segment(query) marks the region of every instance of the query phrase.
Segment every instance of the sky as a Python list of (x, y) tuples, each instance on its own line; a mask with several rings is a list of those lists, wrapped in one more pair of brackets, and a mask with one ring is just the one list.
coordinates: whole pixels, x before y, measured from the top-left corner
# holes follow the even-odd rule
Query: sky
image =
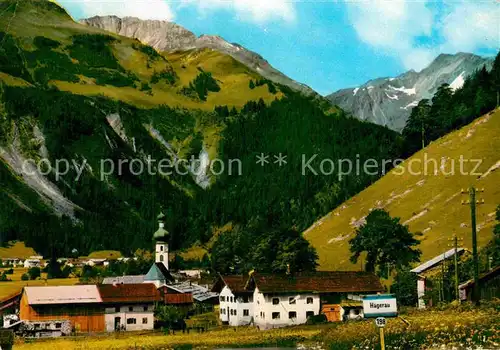
[(171, 21), (183, 26), (198, 35), (204, 34), (219, 35), (230, 42), (239, 44), (260, 54), (275, 67), (290, 77), (310, 86), (318, 92), (325, 95), (342, 88), (358, 86), (373, 78), (396, 76), (410, 69), (418, 71), (425, 67), (440, 53), (470, 52), (485, 56), (494, 56), (500, 48), (500, 4), (494, 0), (233, 0), (57, 0), (76, 19), (100, 15), (134, 16), (143, 19), (155, 19)]

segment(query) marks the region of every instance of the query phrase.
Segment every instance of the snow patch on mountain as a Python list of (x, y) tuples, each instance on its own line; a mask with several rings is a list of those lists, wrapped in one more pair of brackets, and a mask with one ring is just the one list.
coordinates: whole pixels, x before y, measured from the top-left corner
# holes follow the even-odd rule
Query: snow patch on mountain
[(410, 108), (416, 107), (417, 106), (419, 102), (418, 101), (414, 101), (410, 103), (404, 107), (400, 107), (401, 109), (408, 110)]
[(466, 72), (464, 71), (450, 84), (450, 88), (454, 91), (458, 89), (462, 88), (465, 82), (464, 76)]
[(416, 91), (415, 87), (414, 87), (410, 89), (405, 88), (404, 86), (402, 87), (397, 88), (391, 85), (389, 85), (389, 88), (394, 90), (397, 91), (402, 92), (410, 96), (412, 95), (416, 95)]

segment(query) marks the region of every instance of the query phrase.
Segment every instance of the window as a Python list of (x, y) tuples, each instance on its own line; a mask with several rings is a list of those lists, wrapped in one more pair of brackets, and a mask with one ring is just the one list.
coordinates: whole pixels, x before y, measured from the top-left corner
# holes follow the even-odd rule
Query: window
[(247, 296), (243, 296), (242, 299), (243, 304), (244, 303), (248, 303), (249, 301), (249, 297)]
[(147, 324), (148, 323), (148, 319), (146, 318), (142, 318), (142, 324)]
[(55, 325), (56, 329), (60, 329), (62, 327), (62, 323), (56, 323)]
[(220, 299), (221, 302), (225, 302), (225, 296), (221, 296)]
[(234, 312), (234, 316), (237, 316), (237, 310), (235, 308)]
[(290, 305), (296, 304), (296, 300), (295, 297), (290, 297), (289, 300), (289, 304), (292, 304)]
[(115, 307), (115, 312), (120, 312), (120, 307)]
[(230, 298), (230, 302), (233, 302), (233, 297), (231, 296)]
[(274, 305), (278, 305), (279, 303), (279, 298), (273, 298), (272, 301), (273, 306)]
[(131, 312), (133, 311), (133, 307), (131, 306), (130, 305), (128, 309), (130, 313)]
[(144, 311), (148, 311), (148, 306), (144, 306), (143, 309)]
[(160, 262), (163, 262), (164, 260), (164, 259), (163, 255), (160, 255)]
[(272, 315), (272, 319), (280, 319), (280, 313), (278, 312), (273, 312)]
[(306, 304), (313, 304), (313, 298), (312, 297), (308, 297), (306, 302), (308, 303)]
[(263, 312), (261, 311), (260, 313), (260, 317), (263, 317)]
[(127, 324), (136, 324), (136, 319), (134, 318), (128, 318), (127, 320)]
[(249, 316), (249, 310), (248, 309), (244, 309), (243, 312), (243, 316)]
[(314, 316), (314, 312), (312, 311), (307, 311), (306, 314), (306, 318), (308, 318)]
[(290, 311), (289, 314), (289, 319), (296, 319), (297, 317), (297, 313), (294, 311)]
[(163, 251), (164, 247), (162, 246), (160, 246), (160, 251)]

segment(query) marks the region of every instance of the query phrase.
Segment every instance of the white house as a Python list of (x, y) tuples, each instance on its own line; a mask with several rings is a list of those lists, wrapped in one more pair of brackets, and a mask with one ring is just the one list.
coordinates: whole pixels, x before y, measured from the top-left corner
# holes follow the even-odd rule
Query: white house
[(252, 324), (254, 320), (254, 313), (253, 292), (247, 289), (248, 275), (247, 277), (239, 275), (240, 276), (220, 276), (218, 280), (212, 289), (212, 292), (219, 293), (220, 309), (220, 318), (222, 322), (231, 326), (240, 326)]
[[(213, 291), (220, 291), (220, 320), (234, 326), (250, 324), (256, 325), (260, 329), (268, 329), (302, 324), (306, 323), (309, 317), (324, 314), (328, 321), (341, 321), (345, 319), (351, 319), (362, 318), (361, 295), (377, 293), (384, 290), (377, 276), (371, 273), (347, 271), (321, 272), (275, 275), (267, 275), (255, 273), (248, 278), (240, 276), (221, 276), (215, 285)], [(243, 298), (249, 294), (248, 299)]]
[(160, 295), (155, 285), (143, 283), (144, 284), (102, 285), (98, 286), (99, 291), (105, 310), (104, 316), (105, 320), (105, 331), (110, 332), (118, 330), (129, 331), (150, 330), (154, 330), (154, 304), (160, 300)]
[(24, 262), (24, 268), (28, 268), (39, 267), (41, 266), (41, 260), (39, 259), (26, 259)]

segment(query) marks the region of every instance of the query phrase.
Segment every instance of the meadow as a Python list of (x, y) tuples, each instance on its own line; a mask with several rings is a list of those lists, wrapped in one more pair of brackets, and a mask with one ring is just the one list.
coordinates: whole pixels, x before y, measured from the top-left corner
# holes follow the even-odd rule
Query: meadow
[[(219, 328), (203, 333), (192, 333), (188, 334), (178, 333), (169, 335), (151, 334), (116, 334), (98, 337), (85, 337), (29, 342), (17, 341), (15, 349), (24, 350), (46, 350), (55, 348), (68, 349), (208, 349), (220, 347), (292, 347), (340, 350), (345, 349), (377, 349), (379, 345), (378, 330), (371, 319), (356, 322), (300, 326), (266, 331), (260, 331), (251, 327), (229, 328)], [(498, 305), (488, 305), (476, 310), (467, 304), (442, 310), (414, 311), (405, 312), (401, 319), (389, 319), (386, 329), (386, 349), (433, 349), (442, 347), (458, 349), (491, 349), (500, 347), (500, 314)]]

